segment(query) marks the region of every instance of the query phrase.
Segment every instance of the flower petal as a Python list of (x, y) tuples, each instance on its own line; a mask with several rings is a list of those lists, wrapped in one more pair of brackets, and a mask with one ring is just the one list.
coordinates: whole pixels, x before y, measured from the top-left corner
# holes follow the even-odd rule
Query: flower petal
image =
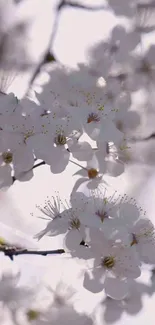
[(0, 188), (6, 188), (11, 186), (13, 182), (12, 179), (11, 172), (12, 170), (10, 166), (8, 165), (4, 165), (6, 166), (1, 166), (0, 169)]
[(85, 271), (83, 286), (88, 290), (94, 293), (97, 293), (102, 291), (104, 287), (105, 277), (105, 271), (100, 268), (98, 268), (93, 271), (93, 274), (87, 271), (86, 273)]
[(63, 150), (57, 147), (53, 147), (52, 150), (51, 164), (50, 167), (52, 173), (60, 173), (65, 170), (66, 166), (68, 165), (70, 153), (64, 148)]
[(115, 142), (115, 144), (120, 143), (120, 142), (123, 138), (123, 133), (119, 131), (111, 120), (105, 119), (104, 123), (103, 121), (102, 123), (102, 127), (98, 136), (98, 142), (103, 140), (107, 142)]
[(106, 167), (107, 167), (106, 169), (109, 175), (110, 174), (112, 176), (116, 177), (120, 175), (124, 172), (124, 164), (118, 161), (110, 161), (110, 160), (106, 162)]
[(13, 159), (14, 169), (16, 173), (16, 176), (21, 173), (21, 172), (30, 170), (33, 166), (34, 162), (34, 157), (32, 151), (26, 146), (20, 146), (15, 152), (13, 156)]
[(91, 146), (88, 142), (84, 141), (85, 142), (79, 142), (74, 145), (73, 144), (71, 148), (68, 149), (72, 152), (74, 158), (80, 161), (88, 161), (92, 159), (93, 155), (93, 151)]
[(123, 280), (118, 278), (106, 277), (104, 285), (105, 291), (108, 296), (116, 300), (121, 300), (125, 298), (128, 294), (128, 292), (129, 288), (127, 280)]

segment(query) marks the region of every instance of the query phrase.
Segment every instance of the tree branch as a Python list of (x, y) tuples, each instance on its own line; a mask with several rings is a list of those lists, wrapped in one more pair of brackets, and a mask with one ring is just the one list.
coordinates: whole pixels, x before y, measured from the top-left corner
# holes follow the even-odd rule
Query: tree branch
[(58, 8), (58, 10), (60, 10), (67, 6), (76, 8), (81, 9), (93, 11), (96, 11), (105, 9), (107, 8), (103, 5), (100, 5), (92, 6), (80, 4), (78, 2), (74, 2), (65, 0), (63, 0), (60, 4)]
[(61, 254), (65, 253), (64, 249), (50, 250), (37, 250), (39, 251), (35, 250), (21, 249), (17, 249), (13, 247), (12, 248), (10, 247), (3, 247), (5, 248), (0, 248), (0, 252), (2, 252), (12, 260), (13, 260), (14, 256), (23, 255), (38, 255), (45, 256), (50, 255)]

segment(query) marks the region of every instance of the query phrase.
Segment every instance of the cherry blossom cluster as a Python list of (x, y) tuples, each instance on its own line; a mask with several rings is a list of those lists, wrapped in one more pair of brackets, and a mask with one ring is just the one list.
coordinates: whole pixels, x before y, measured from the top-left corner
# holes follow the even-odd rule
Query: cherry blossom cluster
[(147, 218), (145, 213), (142, 208), (138, 207), (134, 199), (130, 198), (126, 195), (122, 196), (115, 192), (110, 196), (107, 195), (107, 190), (101, 191), (96, 191), (87, 198), (81, 191), (71, 195), (69, 204), (64, 203), (60, 198), (58, 194), (54, 197), (46, 201), (44, 207), (38, 207), (40, 211), (45, 215), (48, 221), (47, 227), (35, 236), (39, 241), (44, 235), (53, 236), (62, 235), (65, 252), (70, 253), (73, 258), (80, 259), (84, 261), (85, 268), (83, 284), (86, 289), (93, 292), (98, 292), (104, 289), (106, 294), (114, 299), (122, 299), (128, 295), (130, 285), (132, 281), (140, 276), (141, 272), (141, 265), (144, 263), (155, 264), (155, 256), (154, 252), (155, 244), (155, 229), (151, 221)]
[(63, 282), (59, 282), (59, 283), (54, 290), (43, 282), (41, 282), (38, 286), (30, 287), (30, 285), (24, 286), (21, 282), (21, 277), (19, 273), (17, 274), (7, 273), (3, 274), (0, 280), (0, 289), (1, 287), (0, 299), (1, 303), (5, 305), (5, 308), (2, 309), (1, 314), (3, 318), (8, 323), (10, 319), (10, 313), (14, 318), (14, 322), (25, 325), (32, 323), (35, 325), (40, 324), (50, 324), (51, 322), (54, 324), (62, 324), (67, 323), (71, 324), (73, 320), (78, 324), (84, 325), (88, 322), (93, 325), (93, 320), (83, 313), (79, 314), (77, 312), (73, 307), (72, 303), (75, 299), (75, 290), (71, 287), (66, 286)]
[[(21, 180), (28, 174), (29, 180), (33, 175), (33, 170), (36, 161), (40, 159), (49, 166), (52, 173), (62, 173), (71, 162), (82, 168), (87, 180), (93, 180), (93, 187), (97, 187), (98, 181), (103, 180), (103, 175), (118, 176), (124, 172), (125, 165), (131, 159), (130, 152), (130, 140), (133, 136), (133, 129), (138, 137), (141, 129), (136, 130), (141, 124), (141, 117), (136, 110), (140, 106), (152, 108), (154, 83), (154, 65), (155, 49), (153, 45), (145, 51), (144, 47), (143, 36), (148, 32), (145, 12), (151, 10), (151, 4), (132, 1), (122, 7), (121, 1), (116, 4), (112, 1), (107, 2), (116, 13), (127, 12), (133, 14), (133, 19), (130, 28), (126, 28), (118, 24), (111, 32), (110, 36), (102, 43), (97, 45), (90, 51), (88, 65), (79, 64), (78, 68), (70, 69), (57, 63), (43, 66), (42, 71), (34, 81), (29, 94), (23, 99), (19, 101), (13, 94), (6, 95), (2, 93), (0, 99), (0, 188), (10, 187), (16, 179)], [(42, 73), (49, 74), (48, 82), (45, 86), (43, 92), (38, 91), (39, 79)]]
[[(91, 89), (84, 90), (72, 89), (72, 95), (78, 107), (68, 103), (68, 98), (61, 106), (55, 94), (50, 97), (51, 102), (40, 106), (27, 98), (20, 101), (12, 94), (1, 94), (0, 98), (1, 102), (0, 107), (0, 161), (1, 165), (0, 170), (0, 184), (1, 188), (11, 185), (15, 179), (21, 179), (23, 175), (32, 170), (37, 159), (43, 160), (50, 168), (52, 173), (62, 173), (72, 159), (86, 162), (87, 167), (82, 167), (86, 172), (87, 179), (95, 179), (107, 172), (114, 177), (124, 172), (124, 164), (122, 158), (123, 153), (128, 147), (125, 145), (124, 134), (118, 130), (114, 122), (117, 113), (111, 106), (106, 105), (103, 90), (96, 86)], [(89, 141), (82, 141), (81, 136), (87, 134)], [(94, 146), (89, 143), (92, 139)]]
[[(144, 211), (136, 204), (135, 200), (126, 196), (121, 197), (115, 192), (113, 196), (108, 195), (105, 187), (104, 174), (116, 177), (123, 173), (126, 165), (131, 159), (130, 142), (133, 136), (140, 137), (142, 114), (138, 114), (137, 109), (147, 107), (148, 110), (154, 108), (155, 58), (155, 46), (145, 49), (143, 36), (154, 28), (154, 24), (147, 26), (145, 13), (154, 9), (153, 4), (149, 3), (138, 3), (134, 0), (126, 2), (109, 0), (108, 4), (120, 15), (126, 9), (132, 20), (132, 24), (126, 28), (121, 25), (116, 26), (111, 32), (110, 37), (102, 43), (94, 47), (90, 52), (88, 65), (79, 64), (77, 68), (70, 69), (57, 63), (48, 64), (42, 67), (40, 74), (34, 81), (27, 96), (20, 101), (13, 93), (6, 94), (0, 93), (0, 188), (8, 188), (17, 180), (22, 181), (27, 174), (30, 179), (33, 174), (33, 169), (40, 164), (47, 164), (53, 174), (63, 173), (69, 164), (74, 164), (80, 169), (79, 174), (83, 176), (90, 193), (88, 197), (83, 192), (77, 192), (78, 184), (74, 186), (69, 203), (63, 202), (57, 194), (52, 200), (47, 200), (44, 207), (39, 208), (49, 221), (45, 229), (40, 231), (35, 237), (39, 240), (46, 234), (52, 236), (63, 235), (65, 252), (69, 252), (72, 257), (82, 259), (85, 264), (85, 269), (83, 283), (84, 287), (93, 292), (98, 292), (104, 289), (107, 295), (115, 299), (123, 299), (127, 295), (131, 281), (140, 276), (142, 263), (155, 264), (154, 248), (155, 244), (155, 229), (150, 220), (146, 218)], [(40, 77), (42, 73), (48, 75), (50, 80), (41, 93)], [(31, 309), (28, 315), (32, 320), (43, 316)]]

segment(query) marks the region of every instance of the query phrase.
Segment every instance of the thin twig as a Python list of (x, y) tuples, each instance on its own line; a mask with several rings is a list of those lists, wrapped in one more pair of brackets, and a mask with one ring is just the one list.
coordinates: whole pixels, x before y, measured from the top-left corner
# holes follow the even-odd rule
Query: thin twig
[[(31, 168), (31, 169), (27, 171), (22, 173), (22, 174), (26, 175), (25, 174), (36, 168), (46, 164), (46, 162), (45, 161), (41, 161), (43, 162), (38, 163)], [(13, 175), (12, 180), (12, 184), (17, 180)]]
[(41, 166), (46, 164), (46, 162), (44, 161), (41, 162), (33, 166), (32, 169), (34, 169)]
[(35, 250), (22, 249), (10, 248), (12, 247), (8, 248), (4, 247), (5, 248), (0, 248), (0, 252), (2, 252), (12, 260), (13, 260), (14, 256), (23, 255), (38, 255), (45, 256), (50, 255), (61, 254), (65, 253), (64, 249), (50, 250), (37, 250), (39, 251)]
[(77, 2), (75, 2), (64, 0), (59, 4), (58, 10), (60, 10), (67, 6), (79, 9), (89, 10), (92, 11), (96, 11), (105, 9), (107, 8), (103, 5), (98, 5), (94, 6), (88, 5), (80, 4)]

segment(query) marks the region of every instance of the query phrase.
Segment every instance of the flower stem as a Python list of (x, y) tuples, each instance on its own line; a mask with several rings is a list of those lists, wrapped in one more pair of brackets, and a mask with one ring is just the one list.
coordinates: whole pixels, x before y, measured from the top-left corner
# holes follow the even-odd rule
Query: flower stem
[(74, 164), (83, 169), (87, 170), (87, 168), (82, 166), (82, 165), (79, 164), (75, 162), (70, 159), (69, 158), (69, 162), (73, 163)]

